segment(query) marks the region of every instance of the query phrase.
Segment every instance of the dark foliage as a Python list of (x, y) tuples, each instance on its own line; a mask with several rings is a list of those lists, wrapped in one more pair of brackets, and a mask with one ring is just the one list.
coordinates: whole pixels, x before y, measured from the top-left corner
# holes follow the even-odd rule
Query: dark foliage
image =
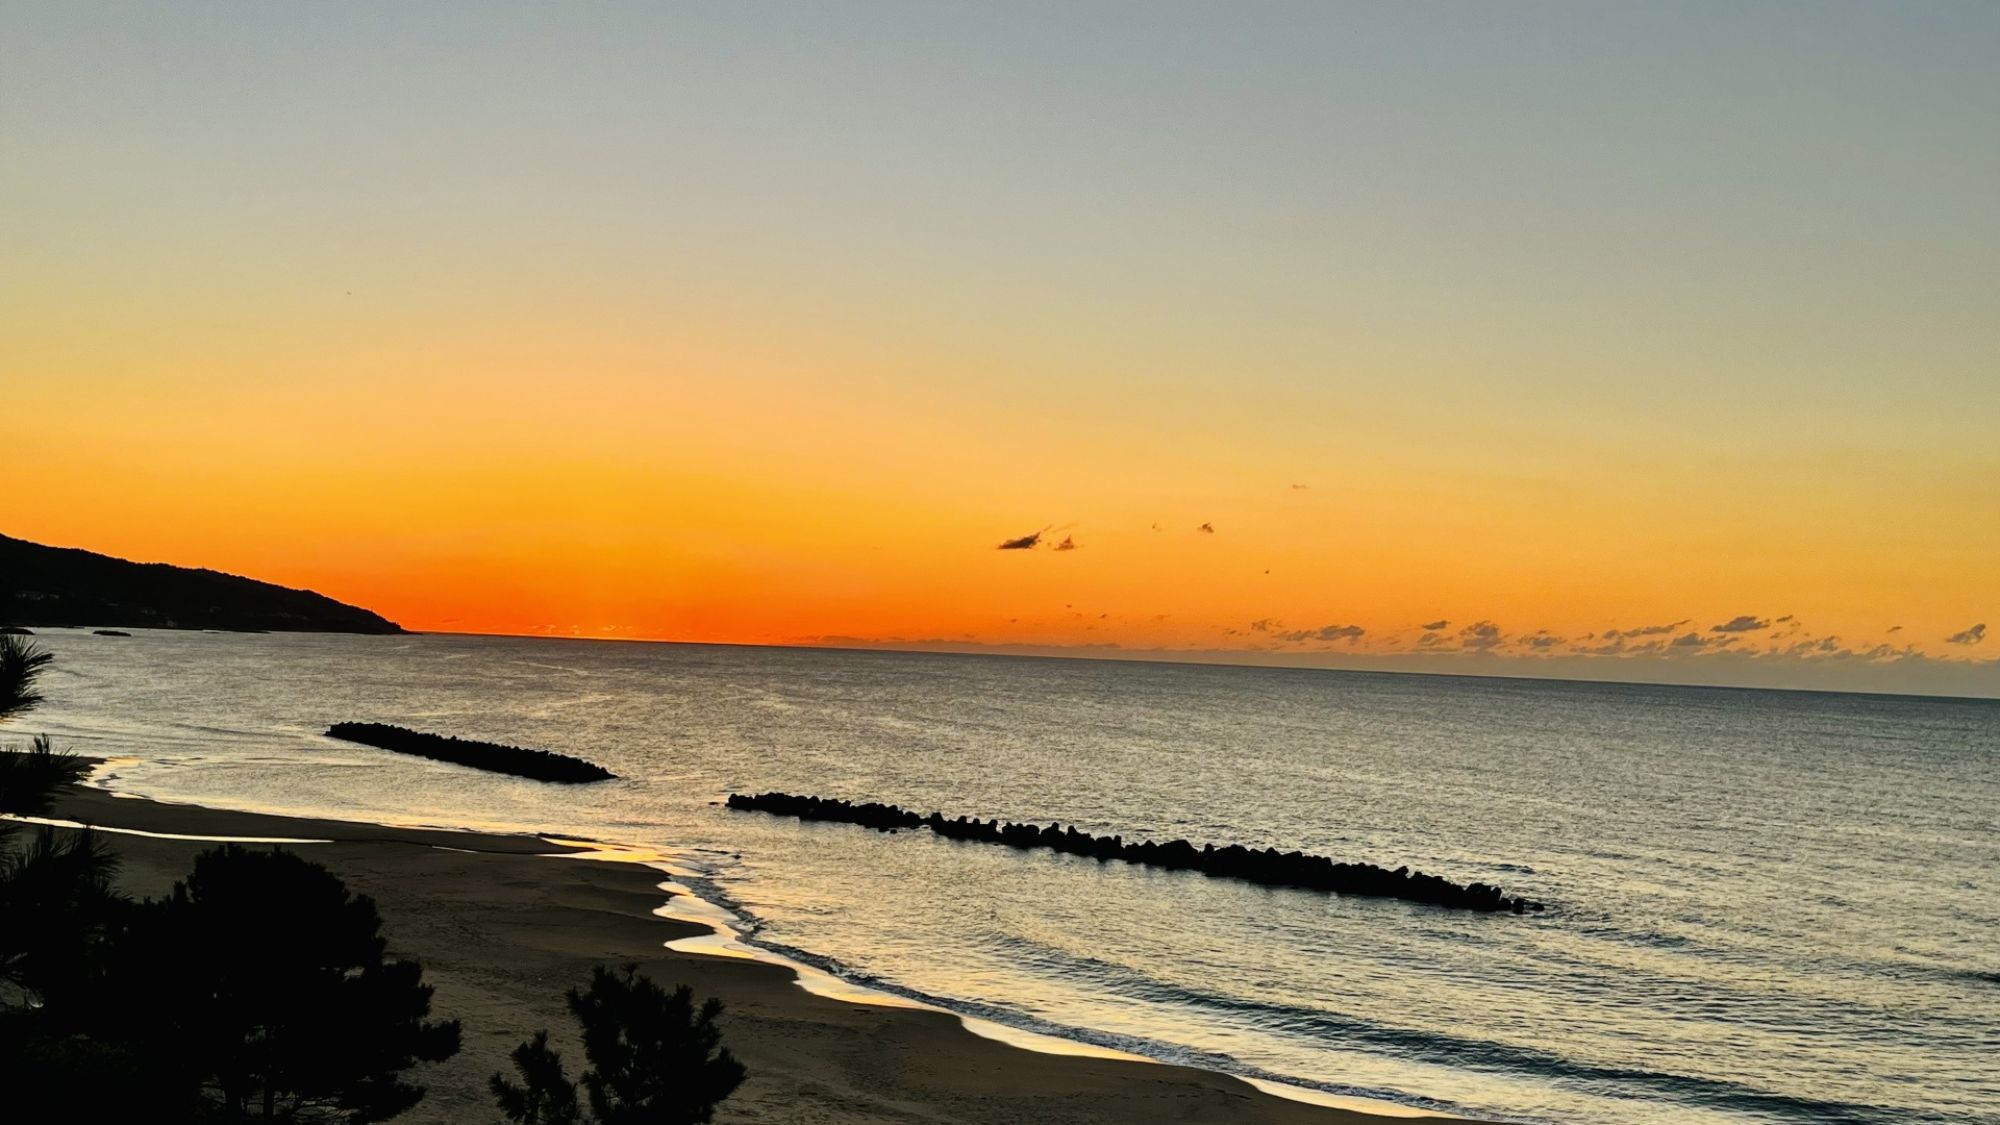
[(355, 896), (328, 870), (283, 850), (251, 850), (232, 845), (200, 854), (191, 875), (168, 899), (142, 907), (123, 947), (126, 955), (104, 999), (100, 1027), (118, 1027), (160, 1056), (173, 1058), (207, 1112), (226, 1117), (367, 1122), (387, 1119), (420, 1101), (423, 1091), (400, 1076), (414, 1063), (450, 1058), (459, 1048), (459, 1024), (429, 1021), (431, 992), (415, 962), (387, 960), (376, 907), (367, 896)]
[(1466, 886), (1402, 867), (1392, 871), (1372, 864), (1341, 863), (1323, 856), (1229, 845), (1218, 849), (1213, 844), (1196, 847), (1185, 840), (1127, 842), (1120, 836), (1096, 836), (1053, 823), (1045, 827), (963, 817), (948, 819), (936, 811), (926, 816), (896, 806), (773, 792), (754, 795), (730, 794), (728, 808), (793, 816), (808, 820), (853, 823), (883, 831), (923, 828), (950, 839), (999, 844), (1022, 849), (1043, 847), (1064, 853), (1200, 873), (1261, 884), (1361, 896), (1385, 897), (1487, 913), (1542, 911), (1544, 904), (1505, 895), (1500, 887), (1476, 882)]
[[(13, 824), (0, 821), (0, 903), (0, 979), (18, 991), (18, 999), (45, 1002), (87, 977), (103, 947), (104, 937), (121, 902), (110, 887), (117, 863), (93, 833), (37, 827), (25, 847), (12, 846)], [(54, 749), (46, 737), (36, 737), (25, 752), (0, 751), (0, 815), (45, 816), (60, 792), (89, 774), (88, 761)], [(51, 662), (50, 654), (17, 635), (0, 636), (0, 720), (29, 710), (41, 701), (34, 683)]]
[(77, 549), (55, 548), (0, 535), (0, 574), (5, 576), (0, 602), (0, 622), (17, 625), (83, 624), (242, 630), (311, 631), (390, 634), (402, 632), (400, 627), (378, 615), (310, 591), (292, 589), (210, 570), (137, 563)]
[(22, 847), (10, 847), (0, 854), (0, 978), (37, 1004), (59, 1004), (87, 987), (98, 971), (126, 903), (112, 888), (119, 862), (94, 832), (39, 827)]
[(329, 737), (484, 770), (557, 783), (582, 783), (614, 779), (615, 775), (594, 763), (559, 753), (419, 732), (398, 726), (376, 723), (343, 722), (334, 724), (325, 732)]
[(5, 1090), (5, 1120), (26, 1123), (57, 1122), (171, 1125), (192, 1119), (193, 1107), (173, 1071), (174, 1061), (136, 1042), (99, 1039), (52, 1021), (49, 1013), (22, 1009), (0, 1012), (0, 1090)]
[(518, 1084), (499, 1074), (492, 1075), (489, 1083), (503, 1115), (510, 1121), (526, 1125), (578, 1125), (583, 1119), (575, 1083), (567, 1077), (560, 1054), (548, 1047), (548, 1031), (538, 1031), (532, 1039), (517, 1046), (510, 1056), (519, 1080)]
[(584, 1049), (591, 1066), (580, 1078), (590, 1108), (587, 1117), (578, 1109), (577, 1086), (566, 1077), (560, 1056), (548, 1048), (546, 1031), (523, 1044), (512, 1054), (519, 1083), (497, 1074), (490, 1081), (504, 1115), (522, 1125), (562, 1125), (589, 1120), (601, 1125), (696, 1125), (711, 1121), (716, 1106), (732, 1094), (745, 1078), (745, 1069), (721, 1043), (716, 1021), (723, 1007), (713, 998), (696, 1007), (691, 990), (683, 985), (670, 993), (629, 965), (617, 974), (598, 966), (587, 991), (570, 990), (568, 1005), (581, 1026)]
[(27, 750), (0, 753), (0, 814), (19, 816), (43, 816), (49, 812), (59, 791), (82, 781), (90, 773), (90, 761), (75, 755), (55, 750), (47, 736), (39, 736), (31, 741)]
[(53, 655), (19, 634), (0, 634), (0, 722), (31, 709), (43, 699), (33, 686), (38, 677), (53, 660)]

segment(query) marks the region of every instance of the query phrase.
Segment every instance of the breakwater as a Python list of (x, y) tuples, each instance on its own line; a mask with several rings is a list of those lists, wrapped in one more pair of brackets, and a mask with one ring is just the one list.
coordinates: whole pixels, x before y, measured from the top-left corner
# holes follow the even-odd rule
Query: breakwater
[(948, 839), (998, 844), (1020, 849), (1045, 848), (1064, 853), (1236, 879), (1268, 886), (1295, 888), (1347, 895), (1390, 898), (1485, 913), (1543, 912), (1545, 904), (1505, 894), (1500, 887), (1478, 882), (1467, 885), (1402, 867), (1393, 870), (1366, 863), (1346, 863), (1311, 854), (1208, 844), (1198, 847), (1185, 840), (1128, 842), (1120, 836), (1097, 836), (1053, 823), (1047, 826), (918, 813), (894, 805), (773, 792), (753, 795), (730, 794), (726, 803), (732, 809), (792, 816), (805, 820), (850, 823), (882, 831), (925, 829)]
[(561, 783), (585, 783), (616, 778), (610, 771), (586, 760), (559, 753), (421, 732), (389, 724), (340, 721), (327, 729), (326, 736), (388, 750), (530, 779)]

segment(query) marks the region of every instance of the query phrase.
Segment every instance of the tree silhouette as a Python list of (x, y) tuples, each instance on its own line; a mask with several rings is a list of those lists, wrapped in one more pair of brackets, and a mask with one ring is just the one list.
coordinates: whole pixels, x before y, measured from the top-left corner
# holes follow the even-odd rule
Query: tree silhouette
[[(14, 822), (0, 821), (0, 979), (19, 991), (19, 999), (39, 1004), (75, 981), (99, 949), (104, 929), (119, 902), (110, 885), (118, 863), (92, 832), (38, 827), (24, 848), (13, 846)], [(82, 780), (90, 772), (87, 760), (56, 750), (45, 736), (34, 739), (26, 751), (0, 752), (0, 815), (41, 817), (51, 811), (58, 792)], [(49, 653), (18, 635), (0, 635), (0, 722), (26, 712), (42, 701), (34, 683), (53, 660)]]
[[(131, 905), (110, 886), (117, 862), (92, 832), (38, 826), (23, 846), (12, 844), (16, 824), (0, 819), (0, 983), (0, 1062), (0, 1085), (9, 1111), (23, 1120), (165, 1120), (173, 1115), (156, 1095), (164, 1087), (157, 1061), (123, 1043), (97, 1039), (84, 1032), (79, 1019), (114, 950), (123, 914)], [(49, 814), (59, 793), (88, 775), (89, 762), (54, 749), (46, 736), (35, 738), (27, 749), (0, 752), (0, 814), (37, 817)], [(42, 700), (34, 683), (51, 662), (51, 655), (18, 635), (0, 634), (0, 722), (27, 712)]]
[(711, 1121), (716, 1106), (732, 1094), (746, 1076), (744, 1068), (720, 1042), (720, 1002), (712, 998), (696, 1008), (690, 988), (682, 985), (670, 993), (629, 965), (618, 974), (597, 966), (588, 991), (569, 990), (568, 1006), (581, 1026), (585, 1053), (592, 1067), (580, 1077), (589, 1103), (589, 1116), (580, 1112), (576, 1084), (567, 1078), (559, 1054), (549, 1048), (544, 1030), (512, 1052), (519, 1083), (496, 1073), (489, 1081), (504, 1115), (520, 1125), (570, 1125), (591, 1120), (600, 1125), (697, 1125)]
[(424, 1090), (401, 1079), (400, 1072), (417, 1062), (442, 1060), (459, 1050), (459, 1024), (429, 1021), (431, 993), (416, 962), (387, 959), (373, 900), (353, 894), (327, 869), (288, 852), (227, 846), (198, 855), (193, 872), (167, 900), (147, 907), (133, 931), (122, 1006), (128, 1013), (143, 1004), (156, 1021), (142, 1032), (159, 1050), (175, 1054), (201, 1089), (201, 1099), (224, 1116), (365, 1122), (390, 1118), (420, 1101)]
[(560, 1055), (547, 1046), (548, 1032), (543, 1030), (518, 1046), (510, 1055), (521, 1082), (517, 1084), (496, 1073), (489, 1082), (503, 1113), (508, 1120), (526, 1125), (579, 1125), (582, 1119), (575, 1083), (567, 1079)]
[(53, 655), (17, 634), (0, 634), (0, 722), (36, 706), (42, 698), (34, 689), (35, 680), (53, 660)]

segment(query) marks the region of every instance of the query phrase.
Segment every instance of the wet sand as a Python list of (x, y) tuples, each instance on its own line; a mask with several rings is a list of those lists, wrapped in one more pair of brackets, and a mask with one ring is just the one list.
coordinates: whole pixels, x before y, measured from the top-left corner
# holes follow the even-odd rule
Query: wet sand
[[(1273, 1125), (1380, 1125), (1437, 1118), (1387, 1117), (1281, 1099), (1227, 1075), (1163, 1064), (1047, 1054), (1022, 1049), (973, 1034), (954, 1015), (928, 1010), (852, 1003), (811, 995), (785, 966), (666, 950), (664, 943), (710, 932), (703, 926), (654, 916), (667, 899), (660, 871), (634, 863), (588, 862), (549, 856), (561, 849), (544, 840), (265, 816), (115, 797), (98, 790), (79, 790), (63, 801), (54, 816), (102, 826), (168, 835), (251, 837), (327, 841), (289, 845), (378, 901), (392, 954), (419, 959), (435, 993), (433, 1015), (462, 1020), (464, 1046), (458, 1057), (412, 1072), (429, 1093), (402, 1123), (484, 1123), (497, 1118), (486, 1084), (518, 1041), (547, 1027), (574, 1074), (584, 1067), (562, 996), (597, 964), (633, 963), (668, 987), (682, 983), (725, 1002), (725, 1042), (747, 1065), (750, 1078), (716, 1114), (718, 1123), (978, 1122), (983, 1123), (1269, 1123)], [(123, 860), (122, 887), (138, 896), (163, 894), (209, 843), (121, 833), (109, 841)]]

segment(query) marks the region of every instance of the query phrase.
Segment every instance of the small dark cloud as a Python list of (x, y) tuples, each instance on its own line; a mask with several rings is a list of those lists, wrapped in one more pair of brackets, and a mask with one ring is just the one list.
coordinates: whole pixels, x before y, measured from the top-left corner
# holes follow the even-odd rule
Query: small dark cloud
[(1450, 621), (1446, 619), (1440, 619), (1436, 621), (1424, 624), (1420, 626), (1423, 630), (1431, 632), (1441, 631), (1449, 626)]
[(1076, 550), (1077, 546), (1074, 542), (1072, 536), (1066, 536), (1062, 541), (1054, 546), (1053, 550), (1060, 552), (1064, 552)]
[(1616, 629), (1607, 630), (1601, 635), (1608, 640), (1628, 639), (1651, 636), (1663, 636), (1688, 623), (1687, 618), (1677, 621), (1663, 624), (1640, 626), (1622, 630)]
[(1215, 534), (1215, 529), (1211, 523), (1205, 522), (1198, 526), (1197, 531), (1206, 534)]
[(1566, 638), (1548, 633), (1545, 629), (1523, 639), (1522, 643), (1532, 650), (1545, 651), (1564, 643)]
[(1712, 626), (1710, 631), (1717, 633), (1741, 633), (1755, 631), (1768, 628), (1772, 621), (1745, 614), (1738, 616), (1728, 621)]
[(1151, 524), (1151, 530), (1155, 532), (1160, 532), (1162, 529), (1160, 524), (1156, 522)]
[(1308, 641), (1330, 642), (1343, 640), (1351, 644), (1365, 634), (1366, 630), (1358, 625), (1344, 624), (1322, 626), (1317, 629), (1304, 629), (1278, 634), (1280, 639), (1293, 642)]
[(1677, 637), (1671, 642), (1670, 647), (1676, 649), (1682, 649), (1698, 651), (1711, 646), (1714, 642), (1698, 633), (1688, 632)]
[(1795, 621), (1794, 615), (1787, 614), (1776, 618), (1774, 623), (1779, 624), (1791, 623)]
[(1429, 631), (1422, 634), (1417, 641), (1419, 647), (1426, 648), (1438, 647), (1443, 641), (1443, 635), (1435, 631)]
[(1887, 631), (1888, 634), (1892, 635), (1902, 631), (1904, 627), (1899, 624), (1890, 627)]
[(1300, 491), (1309, 489), (1309, 485), (1302, 483), (1294, 483), (1290, 485), (1290, 490)]
[(1986, 633), (1987, 625), (1983, 623), (1973, 625), (1962, 631), (1953, 634), (1945, 638), (1947, 643), (1962, 645), (1975, 645), (1982, 642)]
[(1504, 637), (1499, 627), (1494, 622), (1482, 620), (1461, 629), (1457, 635), (1461, 646), (1467, 649), (1483, 651), (1492, 649), (1504, 643)]
[(1035, 548), (1040, 544), (1042, 537), (1042, 532), (1038, 532), (1016, 538), (1007, 539), (998, 545), (998, 550), (1026, 550)]
[(1282, 627), (1282, 622), (1276, 619), (1266, 618), (1249, 623), (1249, 629), (1258, 632), (1271, 632)]

